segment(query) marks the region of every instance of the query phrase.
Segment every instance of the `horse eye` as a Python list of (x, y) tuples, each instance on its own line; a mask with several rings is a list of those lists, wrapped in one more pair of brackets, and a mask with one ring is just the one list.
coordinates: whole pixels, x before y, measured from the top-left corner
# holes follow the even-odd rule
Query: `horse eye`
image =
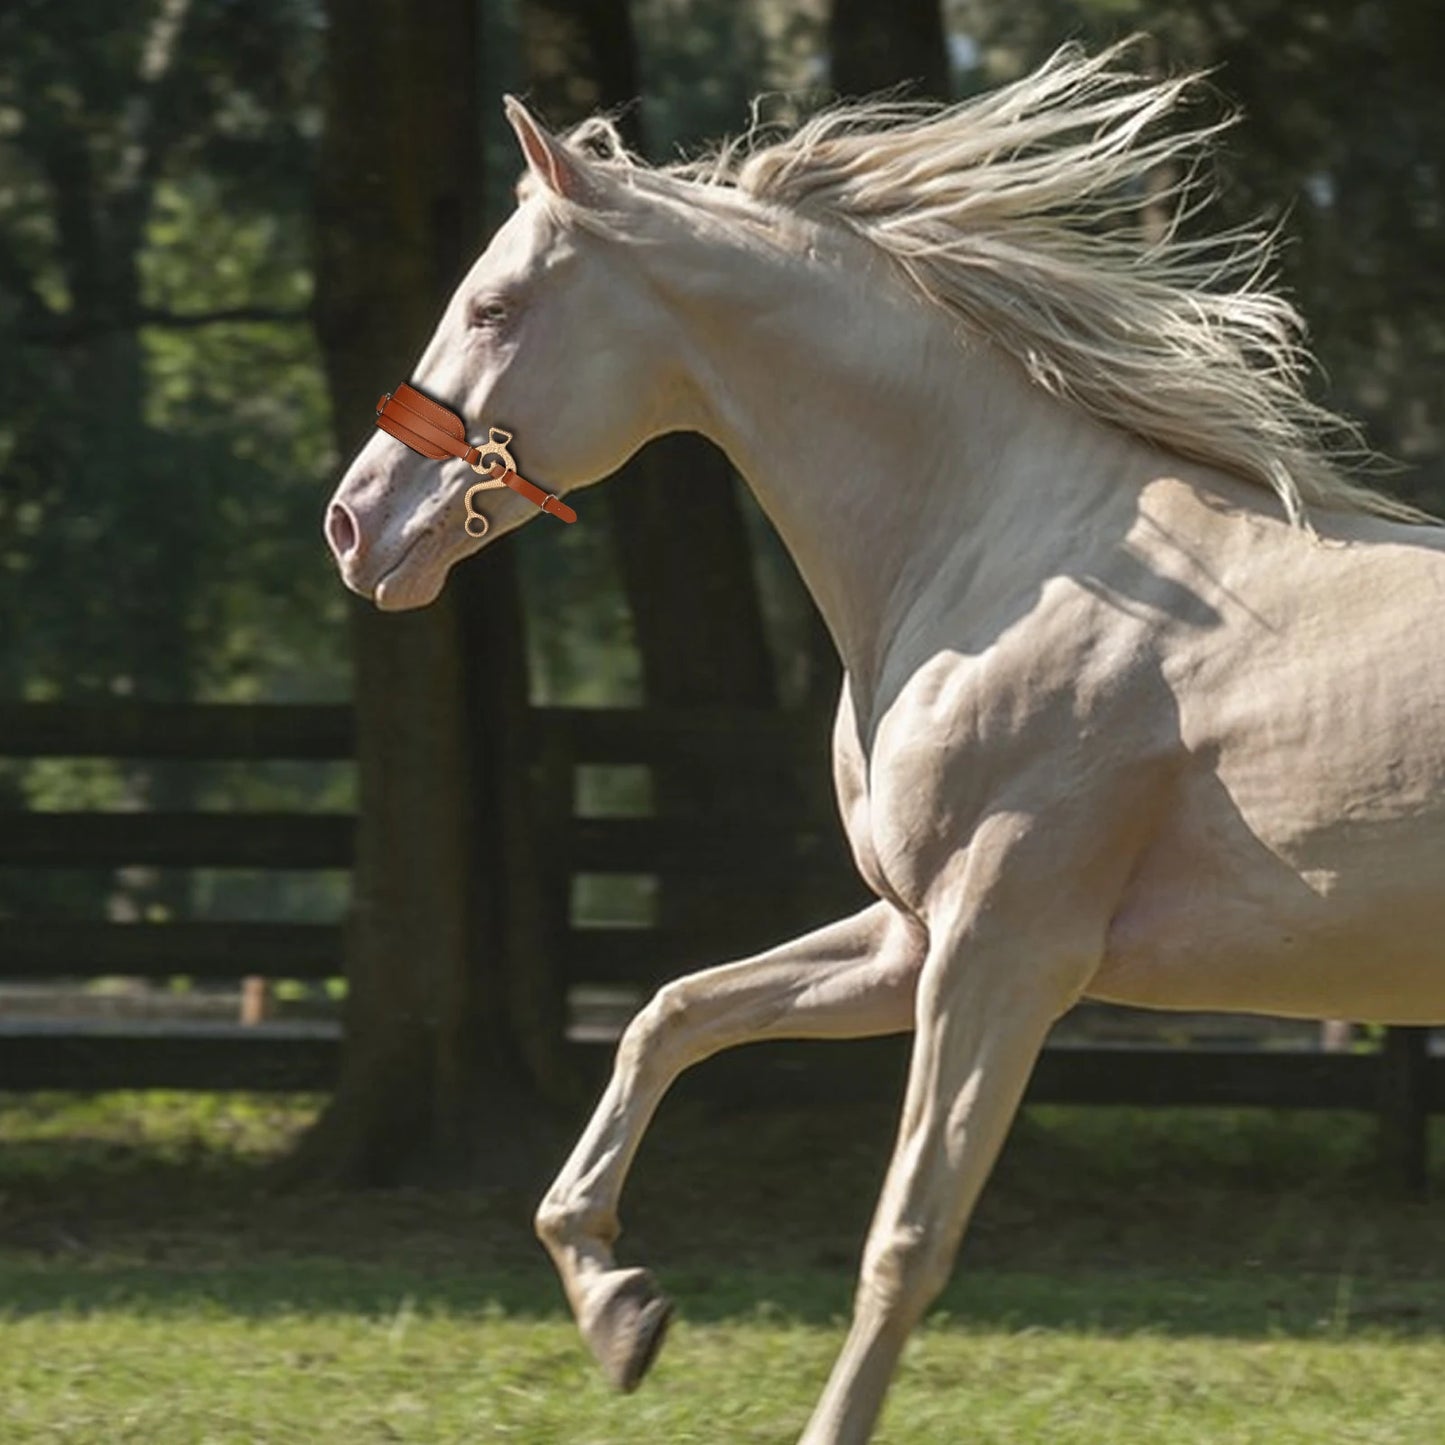
[(496, 327), (507, 319), (507, 309), (501, 301), (489, 300), (476, 303), (471, 310), (470, 324), (475, 327)]

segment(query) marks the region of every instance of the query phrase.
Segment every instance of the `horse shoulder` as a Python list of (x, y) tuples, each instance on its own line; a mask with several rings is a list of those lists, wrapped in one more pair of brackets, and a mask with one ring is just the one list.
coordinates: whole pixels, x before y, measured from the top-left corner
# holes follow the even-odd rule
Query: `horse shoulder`
[(1013, 869), (1019, 885), (1097, 915), (1101, 927), (1183, 766), (1177, 709), (1150, 642), (1150, 621), (1118, 610), (1066, 578), (1041, 593), (1033, 610), (980, 653), (934, 648), (889, 700), (876, 724), (866, 758), (866, 832), (878, 868), (893, 890), (917, 912), (963, 863), (984, 821), (1009, 813), (1022, 821)]

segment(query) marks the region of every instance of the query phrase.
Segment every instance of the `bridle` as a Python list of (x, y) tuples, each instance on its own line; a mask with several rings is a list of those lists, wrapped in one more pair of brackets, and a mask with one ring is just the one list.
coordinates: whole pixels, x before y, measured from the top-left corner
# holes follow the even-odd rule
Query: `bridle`
[(465, 495), (465, 531), (473, 538), (485, 537), (490, 525), (486, 517), (474, 508), (473, 497), (480, 492), (507, 487), (567, 524), (576, 521), (576, 512), (557, 497), (518, 475), (508, 448), (513, 435), (498, 428), (488, 428), (488, 441), (480, 447), (468, 443), (463, 418), (403, 382), (393, 393), (383, 394), (376, 406), (376, 424), (409, 448), (432, 460), (449, 456), (464, 460), (474, 471), (490, 479), (470, 486)]

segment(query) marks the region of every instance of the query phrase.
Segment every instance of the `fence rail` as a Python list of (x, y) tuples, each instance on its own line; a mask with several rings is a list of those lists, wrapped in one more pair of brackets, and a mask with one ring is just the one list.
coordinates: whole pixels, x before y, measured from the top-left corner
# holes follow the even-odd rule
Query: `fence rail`
[[(665, 878), (725, 878), (730, 887), (747, 888), (749, 878), (806, 886), (835, 884), (838, 897), (858, 896), (837, 830), (764, 814), (733, 823), (653, 817), (577, 817), (577, 769), (597, 763), (718, 769), (760, 761), (816, 768), (819, 743), (776, 714), (550, 709), (534, 710), (532, 727), (557, 925), (552, 940), (569, 981), (646, 989), (680, 970), (729, 956), (721, 936), (703, 942), (687, 929), (585, 926), (568, 918), (570, 879), (579, 874), (643, 873)], [(1330, 1054), (1298, 1050), (1053, 1045), (1044, 1052), (1027, 1093), (1029, 1101), (1096, 1104), (1334, 1108), (1378, 1111), (1392, 1164), (1412, 1184), (1423, 1180), (1428, 1116), (1445, 1110), (1445, 1058), (1431, 1056), (1426, 1029), (1391, 1029), (1378, 1052)], [(328, 1089), (335, 1077), (341, 1044), (339, 1025), (327, 1021), (253, 1026), (74, 1022), (62, 1028), (0, 1017), (0, 1088)], [(53, 979), (107, 976), (320, 979), (344, 972), (343, 928), (335, 925), (259, 922), (110, 923), (51, 917), (0, 918), (0, 978)], [(94, 704), (0, 704), (0, 758), (87, 757), (139, 759), (348, 760), (356, 742), (351, 709), (338, 706), (147, 704), (123, 701)], [(318, 869), (350, 866), (356, 820), (335, 813), (59, 813), (11, 811), (0, 822), (0, 866), (39, 868), (135, 865)], [(902, 1074), (905, 1043), (885, 1040), (847, 1045), (758, 1045), (708, 1061), (682, 1087), (759, 1099), (854, 1096)], [(574, 1044), (591, 1068), (601, 1069), (601, 1049)]]
[(48, 1021), (0, 1019), (0, 1090), (95, 1090), (149, 1088), (278, 1092), (329, 1090), (339, 1067), (340, 1030), (335, 1026), (274, 1022), (258, 1025), (129, 1021), (112, 1026), (93, 1020), (55, 1024)]
[(81, 757), (162, 759), (349, 760), (355, 753), (354, 711), (347, 705), (153, 703), (117, 699), (99, 703), (0, 702), (0, 758)]
[(231, 867), (261, 869), (317, 869), (349, 867), (353, 857), (355, 820), (351, 815), (312, 813), (255, 812), (183, 813), (140, 811), (136, 812), (23, 812), (8, 816), (0, 836), (0, 865), (39, 867), (79, 867), (141, 865), (161, 867)]
[(223, 979), (257, 975), (300, 980), (336, 977), (344, 973), (342, 929), (338, 925), (247, 921), (243, 923), (190, 921), (121, 924), (53, 918), (0, 919), (0, 974), (7, 978), (75, 978), (117, 976), (164, 978), (186, 975), (198, 978)]

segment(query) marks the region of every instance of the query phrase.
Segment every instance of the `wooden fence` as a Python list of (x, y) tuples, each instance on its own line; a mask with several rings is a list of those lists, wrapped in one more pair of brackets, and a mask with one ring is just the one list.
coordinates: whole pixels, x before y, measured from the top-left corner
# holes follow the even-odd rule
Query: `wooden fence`
[[(160, 1025), (143, 1021), (76, 1020), (62, 1025), (0, 1016), (0, 1089), (143, 1087), (289, 1089), (325, 1089), (336, 1075), (337, 1028), (287, 1024), (247, 1027), (210, 1022)], [(103, 922), (51, 916), (0, 918), (0, 979), (62, 980), (103, 977), (321, 980), (344, 973), (342, 929), (335, 925), (246, 921)], [(0, 708), (0, 758), (87, 757), (146, 760), (347, 761), (354, 755), (354, 714), (345, 706), (145, 704), (120, 700), (103, 704), (7, 704)], [(20, 812), (6, 813), (0, 823), (0, 866), (35, 868), (148, 866), (280, 869), (348, 868), (352, 860), (355, 820), (347, 814), (247, 812)]]
[[(799, 824), (796, 812), (746, 819), (578, 815), (579, 769), (669, 763), (726, 779), (741, 761), (797, 758), (797, 766), (817, 766), (816, 748), (776, 715), (539, 709), (531, 727), (547, 874), (556, 888), (548, 911), (565, 981), (573, 989), (649, 989), (671, 974), (755, 947), (753, 909), (735, 906), (710, 930), (600, 926), (573, 908), (574, 879), (587, 875), (717, 878), (738, 902), (767, 894), (771, 924), (797, 903), (799, 928), (820, 920), (825, 900), (854, 907), (860, 896), (834, 824)], [(1426, 1029), (1391, 1029), (1379, 1051), (1331, 1053), (1303, 1049), (1050, 1046), (1030, 1083), (1029, 1101), (1090, 1104), (1247, 1106), (1376, 1111), (1388, 1164), (1412, 1185), (1424, 1180), (1428, 1115), (1445, 1111), (1445, 1060), (1432, 1055)], [(0, 1016), (0, 1089), (143, 1087), (325, 1089), (335, 1077), (340, 1039), (336, 1023), (282, 1020), (259, 1025), (98, 1021), (57, 1024)], [(354, 818), (326, 813), (8, 812), (0, 816), (0, 867), (347, 868), (353, 852)], [(104, 976), (323, 979), (343, 973), (342, 932), (338, 926), (279, 922), (106, 923), (53, 917), (0, 918), (0, 979), (84, 979)], [(346, 706), (160, 705), (115, 702), (99, 706), (20, 704), (0, 705), (0, 756), (347, 761), (354, 751), (353, 718)], [(761, 1101), (897, 1087), (907, 1044), (887, 1040), (848, 1044), (764, 1045), (725, 1054), (703, 1066), (691, 1087)]]

